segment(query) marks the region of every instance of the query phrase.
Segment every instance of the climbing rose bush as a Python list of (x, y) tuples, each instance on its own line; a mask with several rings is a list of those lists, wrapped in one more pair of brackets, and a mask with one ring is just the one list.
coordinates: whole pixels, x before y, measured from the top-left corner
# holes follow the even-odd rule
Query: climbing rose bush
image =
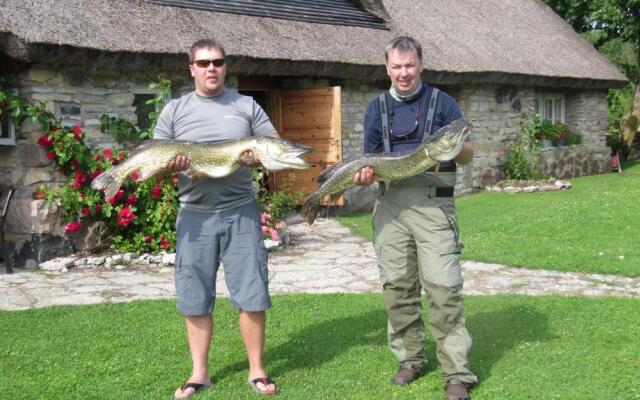
[(173, 251), (175, 247), (175, 234), (174, 225), (177, 209), (177, 179), (173, 175), (159, 182), (154, 178), (144, 182), (137, 182), (138, 173), (132, 174), (112, 199), (105, 201), (102, 194), (90, 187), (91, 181), (104, 172), (128, 158), (127, 153), (116, 149), (91, 149), (84, 142), (85, 133), (78, 125), (70, 126), (60, 126), (58, 122), (52, 120), (50, 128), (38, 139), (38, 143), (43, 149), (47, 158), (56, 163), (57, 167), (68, 179), (68, 183), (61, 186), (57, 192), (50, 191), (48, 197), (50, 201), (55, 201), (62, 207), (65, 233), (72, 234), (80, 232), (86, 227), (98, 222), (103, 222), (112, 234), (112, 246), (115, 251), (136, 252), (148, 252)]

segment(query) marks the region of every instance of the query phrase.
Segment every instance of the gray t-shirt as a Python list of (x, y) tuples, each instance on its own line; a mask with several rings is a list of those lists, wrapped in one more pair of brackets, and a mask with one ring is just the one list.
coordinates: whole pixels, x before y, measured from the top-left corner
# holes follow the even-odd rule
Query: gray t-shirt
[[(225, 89), (221, 95), (214, 97), (204, 97), (191, 92), (177, 99), (172, 100), (165, 106), (160, 115), (154, 131), (154, 139), (171, 139), (191, 141), (217, 141), (238, 139), (251, 136), (266, 136), (274, 134), (276, 130), (263, 109), (250, 97), (242, 95), (233, 90)], [(228, 176), (221, 178), (203, 177), (195, 181), (181, 173), (179, 177), (179, 199), (182, 207), (201, 211), (220, 211), (243, 205), (253, 200), (253, 188), (250, 168), (241, 167)]]

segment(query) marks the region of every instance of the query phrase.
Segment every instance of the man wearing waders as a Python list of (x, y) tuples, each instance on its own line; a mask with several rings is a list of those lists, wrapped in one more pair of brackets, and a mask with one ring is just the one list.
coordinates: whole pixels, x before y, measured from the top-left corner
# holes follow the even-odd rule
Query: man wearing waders
[[(477, 382), (477, 377), (470, 371), (468, 356), (471, 346), (471, 338), (465, 326), (462, 293), (463, 282), (459, 259), (462, 244), (459, 235), (454, 205), (454, 187), (456, 176), (456, 163), (465, 164), (471, 161), (473, 154), (472, 142), (467, 141), (455, 161), (440, 164), (437, 172), (427, 171), (415, 176), (385, 184), (381, 183), (373, 214), (374, 246), (377, 255), (384, 301), (388, 319), (388, 337), (390, 349), (399, 362), (399, 369), (390, 381), (395, 384), (407, 384), (424, 375), (427, 362), (424, 349), (425, 329), (421, 314), (421, 289), (426, 291), (428, 310), (428, 325), (437, 347), (437, 357), (441, 365), (447, 400), (469, 399), (469, 388)], [(462, 116), (458, 106), (451, 96), (422, 82), (420, 76), (423, 67), (421, 45), (411, 38), (402, 36), (392, 40), (385, 49), (386, 69), (391, 81), (391, 88), (372, 101), (366, 111), (364, 123), (364, 153), (397, 153), (411, 150), (439, 129)], [(374, 170), (366, 166), (354, 178), (354, 183), (365, 186), (376, 181)]]

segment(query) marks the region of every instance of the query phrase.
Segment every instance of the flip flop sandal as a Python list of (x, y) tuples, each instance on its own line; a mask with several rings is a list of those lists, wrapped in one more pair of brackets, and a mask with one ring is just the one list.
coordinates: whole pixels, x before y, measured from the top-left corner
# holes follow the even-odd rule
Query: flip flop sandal
[(211, 383), (203, 384), (197, 383), (187, 382), (180, 387), (181, 392), (183, 392), (187, 389), (189, 388), (193, 388), (194, 390), (192, 393), (185, 397), (181, 397), (179, 398), (174, 395), (174, 399), (186, 399), (190, 398), (194, 396), (199, 392), (209, 388), (213, 385)]
[[(275, 395), (279, 393), (279, 390), (274, 381), (268, 376), (251, 380), (247, 382), (253, 389), (256, 393), (267, 396), (271, 395)], [(265, 386), (272, 384), (275, 386), (275, 390), (261, 389), (256, 384), (261, 383)]]

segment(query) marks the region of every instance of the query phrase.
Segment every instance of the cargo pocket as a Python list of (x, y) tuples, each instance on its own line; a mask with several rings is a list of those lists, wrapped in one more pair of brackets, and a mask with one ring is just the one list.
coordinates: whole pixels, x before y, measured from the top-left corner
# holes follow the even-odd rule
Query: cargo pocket
[(443, 229), (440, 234), (437, 247), (432, 250), (430, 259), (426, 260), (426, 265), (431, 265), (430, 268), (421, 269), (421, 276), (426, 282), (447, 287), (454, 287), (462, 284), (463, 280), (461, 270), (459, 257), (463, 246), (459, 236), (455, 215), (452, 209), (448, 213), (447, 206), (439, 207), (443, 216)]
[(465, 246), (460, 237), (458, 224), (457, 219), (454, 213), (448, 211), (442, 206), (438, 207), (442, 212), (448, 224), (450, 229), (453, 236), (453, 241), (443, 244), (440, 249), (440, 254), (441, 256), (449, 254), (460, 254), (462, 249)]

